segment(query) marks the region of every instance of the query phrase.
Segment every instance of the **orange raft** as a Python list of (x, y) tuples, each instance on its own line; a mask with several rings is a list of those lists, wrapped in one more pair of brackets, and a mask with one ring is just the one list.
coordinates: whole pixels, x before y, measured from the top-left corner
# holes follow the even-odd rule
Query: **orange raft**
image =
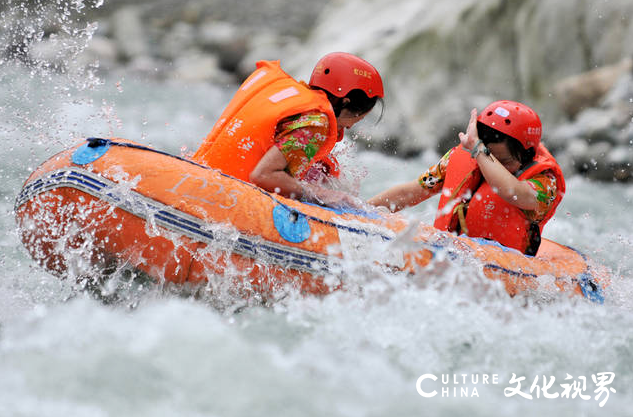
[[(345, 278), (331, 279), (345, 260), (378, 256), (371, 261), (411, 272), (422, 271), (436, 258), (470, 261), (490, 279), (502, 279), (509, 294), (539, 288), (543, 281), (554, 284), (556, 290), (584, 296), (593, 301), (603, 303), (606, 269), (592, 264), (576, 250), (544, 239), (538, 254), (531, 257), (489, 241), (452, 235), (427, 225), (411, 225), (401, 216), (379, 212), (333, 209), (287, 199), (199, 164), (122, 139), (89, 138), (86, 142), (64, 151), (45, 162), (29, 177), (17, 199), (15, 210), (22, 241), (33, 258), (51, 273), (62, 276), (81, 258), (97, 269), (126, 264), (147, 274), (158, 282), (200, 283), (212, 276), (228, 277), (247, 290), (267, 294), (289, 287), (311, 294), (326, 294), (343, 286)], [(392, 245), (398, 237), (410, 239), (407, 245)]]

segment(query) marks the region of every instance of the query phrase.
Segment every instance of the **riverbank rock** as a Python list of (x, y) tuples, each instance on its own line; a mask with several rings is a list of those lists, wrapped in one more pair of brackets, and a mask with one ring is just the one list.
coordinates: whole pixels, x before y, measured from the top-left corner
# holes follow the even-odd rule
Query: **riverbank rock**
[(109, 20), (113, 39), (116, 41), (121, 60), (130, 61), (137, 57), (150, 55), (150, 49), (148, 42), (142, 9), (137, 6), (125, 6), (115, 12)]
[[(387, 3), (376, 0), (351, 0), (344, 2), (333, 2), (319, 20), (300, 52), (290, 58), (292, 72), (307, 73), (314, 57), (335, 49), (359, 54), (375, 65), (385, 77), (387, 111), (384, 122), (396, 129), (387, 133), (388, 137), (399, 137), (399, 152), (410, 154), (416, 150), (445, 149), (460, 126), (464, 129), (468, 119), (468, 106), (474, 105), (481, 110), (485, 104), (475, 103), (475, 97), (486, 97), (491, 101), (504, 98), (525, 102), (539, 113), (544, 125), (544, 140), (574, 170), (601, 179), (613, 179), (612, 160), (626, 167), (621, 150), (608, 159), (613, 147), (624, 146), (622, 132), (631, 121), (628, 106), (631, 99), (629, 82), (620, 78), (630, 73), (633, 50), (633, 3), (626, 0), (603, 1), (599, 0), (542, 2), (537, 0), (464, 0), (457, 2), (433, 2), (429, 0), (397, 0)], [(337, 28), (350, 26), (364, 29), (348, 33)], [(461, 125), (454, 115), (464, 110)], [(331, 33), (341, 34), (333, 39)], [(605, 102), (612, 95), (612, 103)], [(587, 146), (578, 145), (582, 140)]]
[[(570, 161), (577, 172), (598, 180), (613, 181), (628, 181), (633, 179), (633, 98), (628, 92), (633, 92), (633, 76), (630, 71), (621, 75), (617, 81), (611, 83), (611, 90), (603, 92), (600, 97), (594, 97), (597, 107), (591, 107), (580, 111), (574, 119), (566, 123), (560, 124), (546, 139), (546, 143), (559, 159)], [(579, 75), (577, 79), (590, 79), (595, 76), (596, 71), (592, 71), (588, 76)], [(585, 86), (576, 83), (576, 88), (583, 90)], [(574, 91), (570, 89), (570, 95), (577, 95)]]
[(197, 40), (202, 49), (214, 54), (218, 57), (220, 67), (224, 70), (230, 72), (236, 72), (240, 63), (246, 55), (250, 48), (249, 36), (237, 26), (228, 22), (208, 19), (199, 26), (197, 33)]
[[(559, 0), (551, 3), (538, 0), (463, 0), (452, 2), (425, 0), (296, 0), (248, 0), (231, 2), (224, 0), (111, 0), (96, 8), (66, 0), (42, 6), (33, 1), (30, 14), (19, 8), (6, 9), (0, 39), (6, 44), (3, 57), (31, 63), (36, 59), (40, 67), (63, 70), (63, 64), (86, 65), (100, 60), (100, 70), (184, 82), (205, 82), (234, 87), (250, 73), (259, 59), (279, 59), (289, 75), (306, 80), (319, 57), (336, 50), (358, 54), (376, 66), (383, 76), (386, 94), (383, 118), (378, 125), (366, 124), (351, 132), (369, 147), (405, 157), (429, 150), (440, 153), (457, 142), (457, 133), (466, 127), (471, 107), (481, 109), (489, 102), (503, 98), (525, 102), (538, 112), (544, 124), (544, 141), (567, 166), (597, 178), (628, 179), (631, 140), (633, 43), (633, 4), (628, 0)], [(57, 53), (64, 46), (54, 42), (64, 34), (74, 36), (76, 46), (71, 59)], [(92, 34), (85, 31), (93, 21), (100, 27)], [(59, 19), (50, 18), (51, 10), (61, 14)]]
[(578, 113), (584, 109), (597, 106), (604, 97), (614, 86), (617, 81), (621, 78), (623, 74), (630, 72), (633, 66), (633, 61), (629, 56), (617, 64), (604, 66), (591, 71), (569, 77), (559, 82), (555, 87), (555, 96), (561, 108), (566, 115), (571, 118), (575, 117)]

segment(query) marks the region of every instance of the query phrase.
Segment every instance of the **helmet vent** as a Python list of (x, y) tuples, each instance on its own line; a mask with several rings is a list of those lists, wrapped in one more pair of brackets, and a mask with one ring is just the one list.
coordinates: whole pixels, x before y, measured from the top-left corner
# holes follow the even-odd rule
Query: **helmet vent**
[(487, 113), (487, 116), (491, 116), (493, 113), (494, 112), (490, 111)]
[(328, 68), (327, 67), (324, 71), (324, 75), (325, 73), (326, 75), (330, 73), (330, 69)]
[(509, 119), (505, 119), (504, 121), (506, 125), (510, 125), (511, 124), (511, 120)]

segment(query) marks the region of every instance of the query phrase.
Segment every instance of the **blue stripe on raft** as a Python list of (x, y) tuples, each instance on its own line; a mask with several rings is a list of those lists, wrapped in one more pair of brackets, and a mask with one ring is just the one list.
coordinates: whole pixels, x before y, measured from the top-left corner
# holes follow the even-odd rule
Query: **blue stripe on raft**
[(528, 273), (519, 272), (512, 270), (508, 269), (499, 265), (491, 264), (485, 264), (483, 268), (487, 268), (502, 272), (507, 274), (519, 277), (528, 278), (536, 278), (539, 276), (534, 274)]
[[(592, 275), (588, 272), (585, 272), (580, 275), (580, 278), (571, 278), (572, 282), (579, 284), (583, 294), (583, 296), (593, 302), (600, 304), (604, 304), (604, 292), (600, 285), (595, 282)], [(483, 267), (491, 269), (507, 274), (522, 278), (531, 278), (533, 279), (538, 278), (538, 275), (519, 272), (502, 267), (498, 265), (491, 264), (487, 264)]]
[[(140, 202), (136, 201), (129, 202), (111, 192), (105, 192), (108, 186), (107, 184), (79, 173), (70, 171), (64, 171), (39, 179), (24, 187), (17, 201), (24, 200), (35, 194), (40, 189), (47, 186), (56, 185), (60, 187), (75, 184), (88, 190), (95, 193), (95, 197), (103, 196), (108, 198), (122, 209), (130, 211), (136, 215), (140, 215), (133, 210), (141, 207), (148, 217), (154, 217), (162, 226), (175, 231), (185, 231), (194, 236), (206, 238), (208, 240), (217, 240), (213, 233), (204, 229), (204, 225), (162, 209), (158, 206), (147, 201)], [(251, 242), (244, 237), (238, 237), (236, 244), (236, 249), (254, 255), (259, 253), (282, 262), (291, 267), (298, 266), (320, 271), (327, 269), (328, 261), (304, 254), (278, 248), (265, 244)]]
[[(38, 180), (24, 187), (17, 200), (22, 201), (30, 194), (44, 187), (65, 181), (78, 184), (106, 196), (116, 202), (121, 203), (121, 198), (110, 192), (104, 193), (107, 184), (96, 179), (74, 171), (63, 171)], [(237, 241), (237, 246), (241, 251), (253, 254), (262, 253), (277, 259), (296, 265), (306, 266), (314, 268), (314, 262), (322, 268), (327, 267), (327, 261), (263, 244), (254, 243), (240, 236)], [(206, 231), (201, 224), (161, 209), (155, 205), (146, 202), (143, 204), (149, 215), (153, 210), (155, 218), (171, 226), (205, 238), (211, 240), (215, 240), (213, 233)], [(604, 304), (604, 291), (595, 281), (588, 268), (578, 279), (571, 279), (578, 282), (585, 297), (594, 302)], [(521, 278), (537, 278), (538, 275), (519, 272), (495, 264), (486, 264), (484, 267)], [(310, 216), (306, 215), (306, 218), (358, 234), (370, 235), (370, 233), (361, 229), (339, 225)], [(499, 247), (505, 251), (521, 252), (503, 246), (496, 242), (480, 238), (470, 238), (477, 243)], [(302, 214), (301, 212), (283, 204), (267, 192), (261, 190), (261, 192), (289, 210)], [(442, 245), (428, 244), (436, 251), (446, 248)], [(448, 255), (451, 260), (460, 257), (449, 250)], [(580, 255), (587, 262), (585, 255), (573, 248), (567, 247)], [(392, 240), (388, 237), (377, 233), (384, 240)], [(140, 149), (161, 153), (147, 148)], [(117, 145), (113, 141), (111, 145)]]
[[(586, 265), (585, 272), (581, 273), (580, 278), (572, 278), (572, 281), (577, 282), (580, 286), (584, 297), (593, 302), (604, 304), (604, 292), (601, 286), (596, 281), (589, 269), (587, 257), (581, 252), (570, 246), (564, 246), (568, 249), (573, 251), (581, 256)], [(537, 278), (538, 275), (519, 272), (502, 267), (498, 265), (490, 264), (486, 264), (485, 267), (503, 272), (515, 276), (527, 278)], [(515, 249), (504, 246), (497, 242), (482, 238), (469, 238), (472, 240), (480, 244), (493, 246), (501, 248), (505, 252), (515, 251), (521, 253)], [(533, 258), (533, 256), (528, 257)]]
[[(232, 179), (246, 185), (263, 194), (288, 210), (292, 212), (296, 212), (304, 215), (307, 219), (340, 229), (348, 231), (357, 234), (368, 235), (377, 235), (381, 237), (383, 241), (388, 241), (393, 240), (389, 237), (378, 233), (372, 233), (365, 230), (355, 228), (336, 224), (304, 213), (283, 203), (270, 193), (252, 184), (216, 170), (219, 175)], [(161, 151), (144, 146), (125, 142), (117, 142), (110, 139), (96, 138), (87, 138), (88, 142), (98, 141), (103, 142), (107, 142), (109, 146), (116, 146), (123, 147), (156, 153), (185, 162), (207, 170), (213, 169), (209, 167), (202, 165), (190, 160)], [(348, 210), (346, 209), (334, 209), (325, 206), (313, 205), (326, 210), (336, 211), (337, 210)], [(365, 214), (358, 214), (370, 218), (374, 218), (374, 213), (365, 212)], [(347, 213), (353, 213), (351, 207)], [(378, 214), (376, 218), (381, 218)]]
[(365, 217), (371, 219), (379, 219), (382, 217), (378, 213), (366, 211), (364, 210), (351, 207), (329, 207), (316, 204), (308, 202), (301, 202), (304, 204), (313, 206), (328, 210), (333, 212), (339, 215), (346, 214), (350, 214)]
[(214, 239), (213, 233), (201, 231), (199, 227), (192, 227), (180, 221), (180, 219), (177, 220), (166, 217), (159, 214), (155, 214), (154, 217), (168, 224), (174, 225), (181, 229), (188, 231), (194, 234), (200, 235), (212, 240)]
[(594, 282), (593, 277), (588, 273), (583, 273), (580, 278), (579, 283), (584, 296), (593, 302), (600, 304), (604, 304), (604, 291), (601, 286)]
[(477, 243), (483, 246), (483, 245), (492, 246), (500, 248), (503, 252), (515, 252), (520, 254), (526, 256), (526, 255), (516, 249), (505, 246), (496, 241), (479, 237), (474, 237), (464, 236)]
[(573, 251), (583, 258), (584, 261), (587, 266), (585, 272), (580, 275), (579, 283), (584, 296), (592, 301), (600, 304), (604, 304), (604, 291), (595, 278), (591, 273), (588, 264), (588, 260), (586, 256), (581, 252), (574, 248), (569, 246), (564, 246)]

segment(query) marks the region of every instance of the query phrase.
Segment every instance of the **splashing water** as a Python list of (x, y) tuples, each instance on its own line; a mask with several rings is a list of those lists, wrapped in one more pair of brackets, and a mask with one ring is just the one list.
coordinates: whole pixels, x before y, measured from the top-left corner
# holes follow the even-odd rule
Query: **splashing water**
[[(611, 268), (617, 274), (603, 307), (578, 299), (541, 299), (533, 293), (511, 299), (499, 285), (466, 266), (448, 262), (411, 277), (356, 259), (340, 266), (349, 288), (322, 298), (302, 297), (292, 293), (266, 307), (241, 302), (220, 285), (223, 277), (211, 277), (208, 287), (189, 292), (148, 285), (123, 267), (104, 295), (123, 289), (123, 302), (105, 305), (82, 292), (75, 279), (60, 280), (44, 272), (26, 255), (16, 230), (12, 205), (28, 174), (52, 154), (87, 136), (121, 136), (136, 140), (142, 137), (159, 149), (182, 153), (195, 148), (232, 94), (231, 88), (161, 84), (144, 80), (98, 78), (96, 66), (72, 67), (98, 26), (79, 24), (75, 18), (90, 8), (100, 7), (104, 1), (34, 1), (31, 8), (10, 0), (0, 11), (3, 24), (0, 41), (10, 49), (0, 61), (0, 87), (3, 91), (0, 108), (0, 206), (0, 225), (6, 232), (0, 242), (0, 403), (6, 415), (192, 415), (359, 415), (523, 415), (541, 413), (563, 415), (629, 415), (633, 392), (632, 277), (633, 222), (627, 213), (633, 199), (633, 189), (615, 184), (597, 184), (578, 177), (570, 178), (567, 196), (544, 236), (574, 247)], [(405, 161), (357, 151), (349, 144), (340, 161), (354, 173), (347, 186), (356, 188), (364, 175), (360, 194), (364, 199), (396, 183), (411, 180), (438, 158), (431, 153)], [(589, 400), (506, 397), (503, 392), (513, 374), (525, 377), (522, 390), (528, 393), (535, 376), (557, 377), (552, 392), (561, 392), (567, 374), (586, 377)], [(421, 398), (415, 388), (421, 374), (498, 375), (501, 384), (450, 384), (450, 397)], [(603, 408), (596, 399), (591, 374), (615, 372), (614, 389)], [(429, 223), (433, 220), (433, 201), (409, 211), (409, 217)], [(76, 254), (69, 253), (77, 279), (93, 273)], [(46, 26), (59, 26), (61, 34), (50, 40)], [(460, 396), (463, 387), (478, 390), (478, 397)], [(368, 260), (385, 249), (377, 246)]]

